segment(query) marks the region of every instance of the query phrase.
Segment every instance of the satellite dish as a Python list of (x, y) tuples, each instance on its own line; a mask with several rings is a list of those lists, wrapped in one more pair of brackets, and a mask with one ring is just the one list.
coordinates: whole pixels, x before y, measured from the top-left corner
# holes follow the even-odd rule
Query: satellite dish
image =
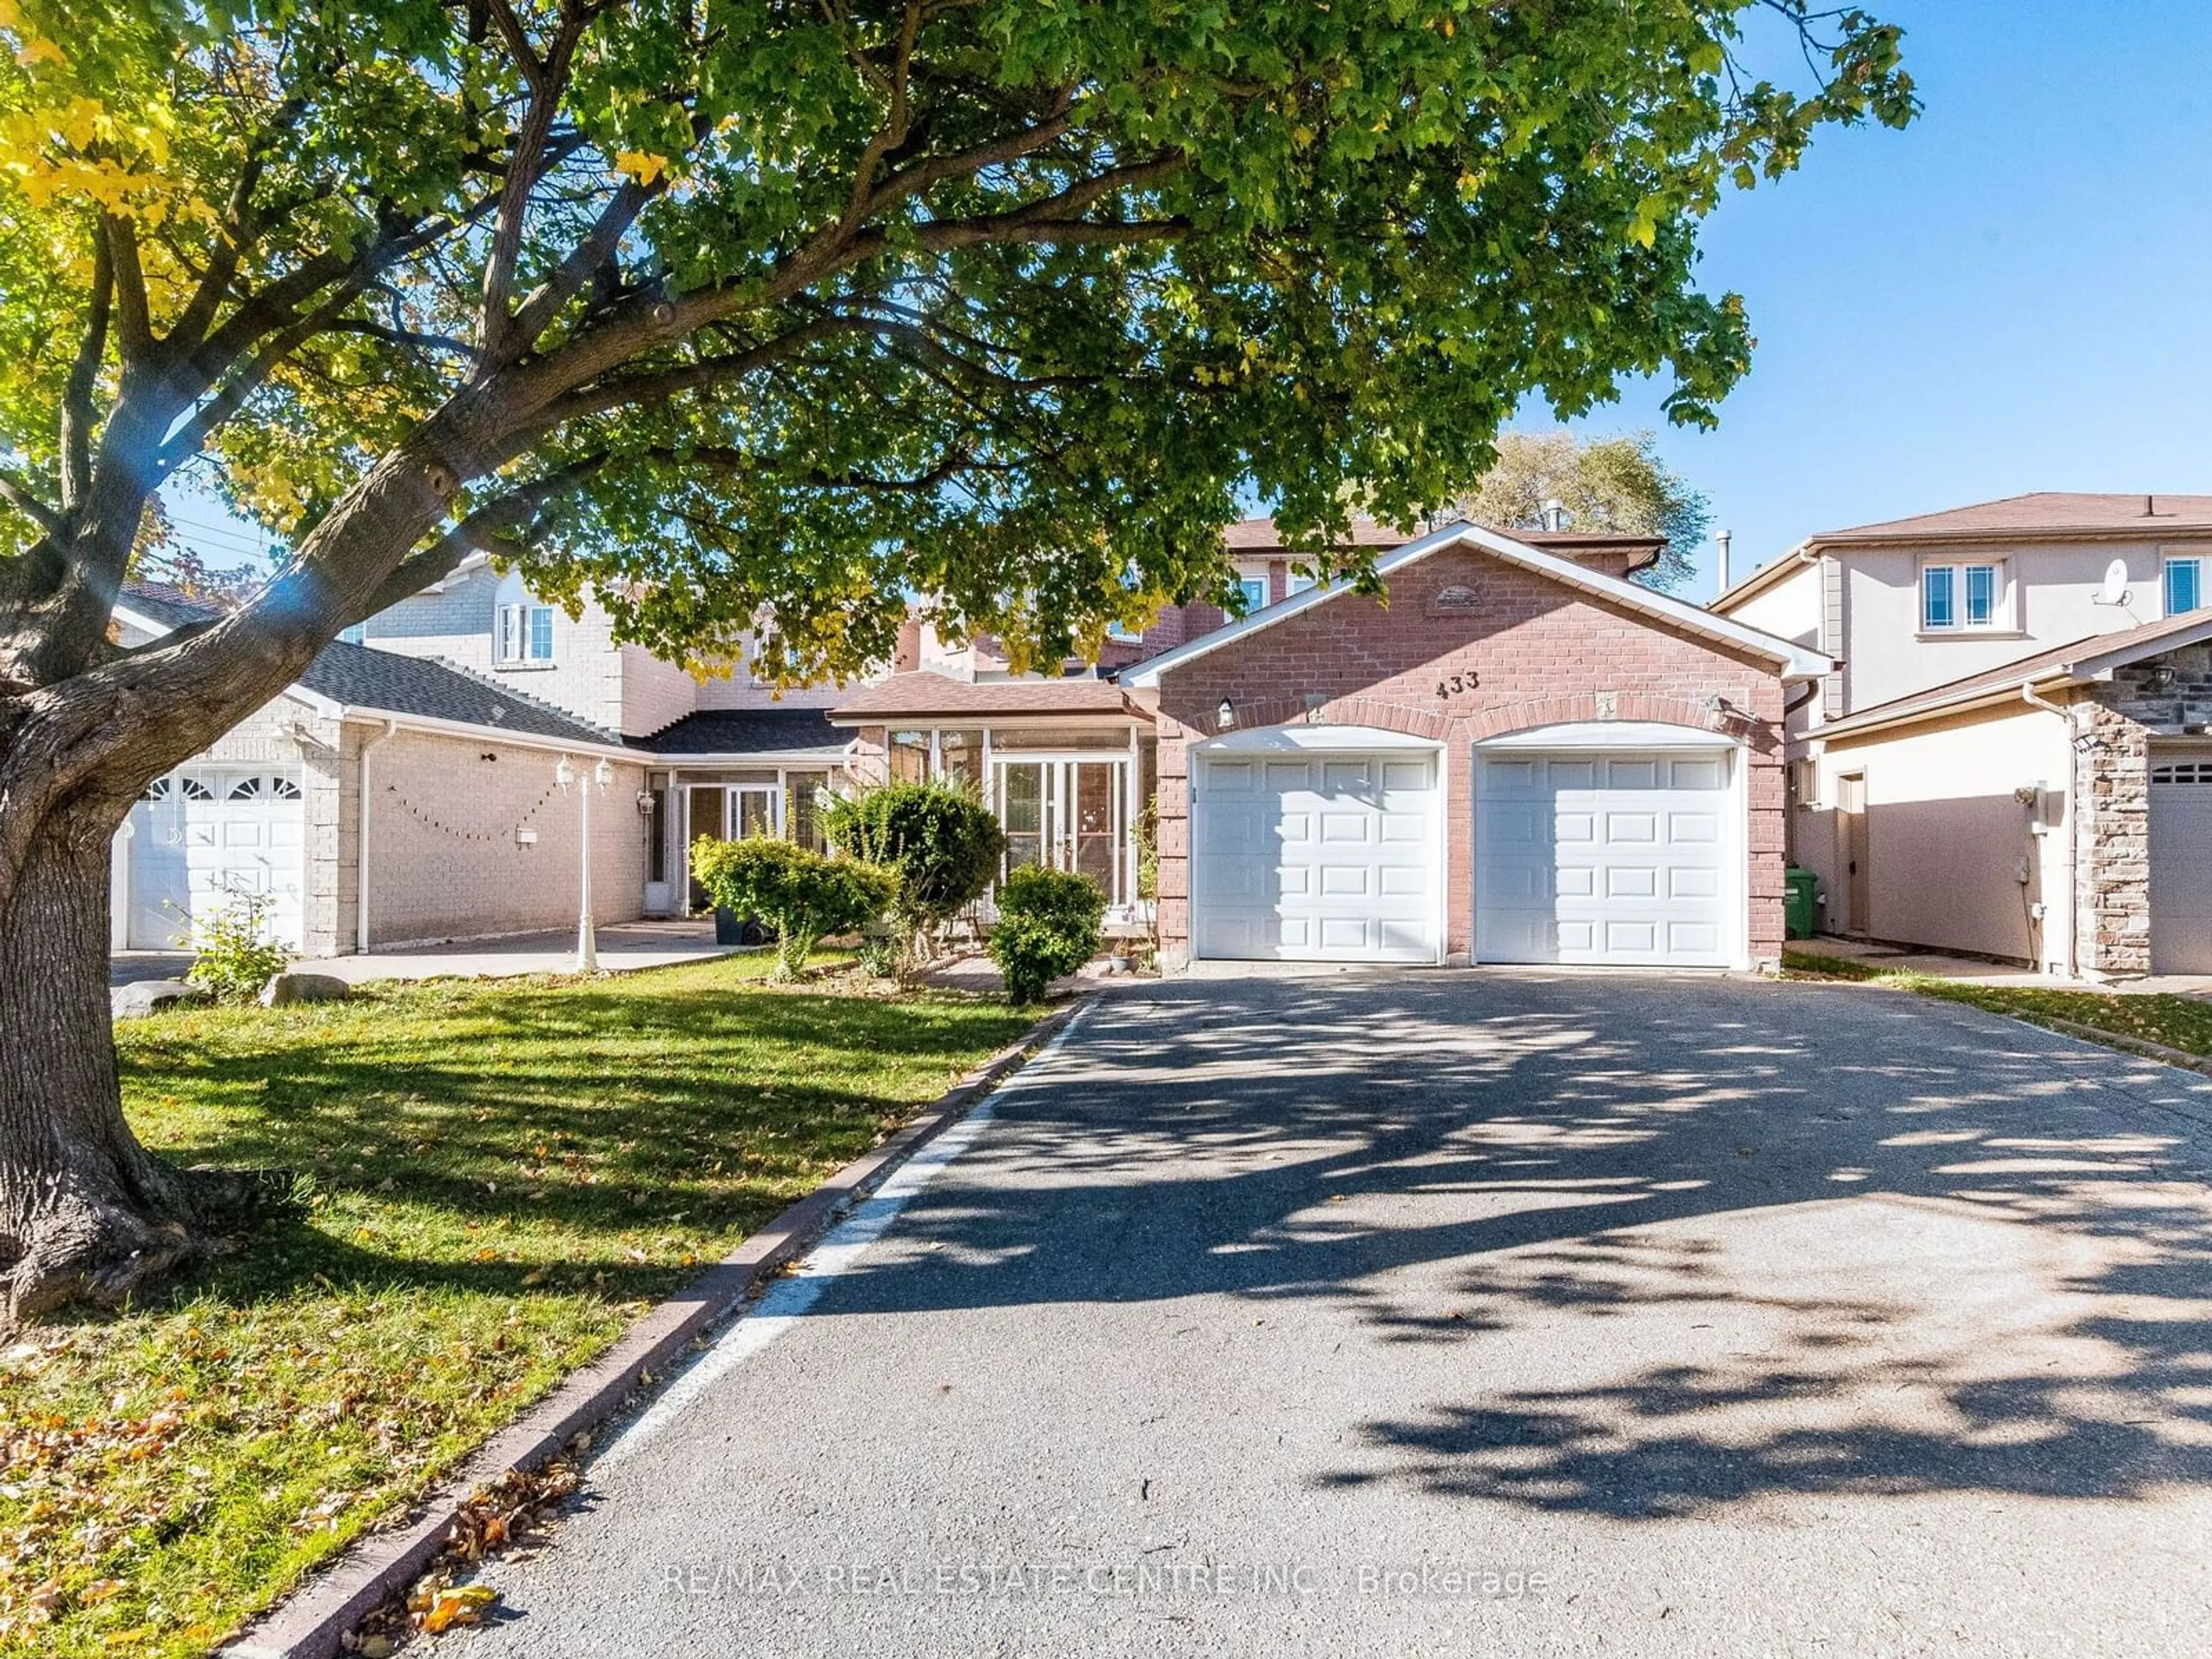
[(2124, 559), (2114, 558), (2107, 567), (2098, 598), (2098, 603), (2109, 605), (2124, 605), (2130, 598), (2127, 568)]

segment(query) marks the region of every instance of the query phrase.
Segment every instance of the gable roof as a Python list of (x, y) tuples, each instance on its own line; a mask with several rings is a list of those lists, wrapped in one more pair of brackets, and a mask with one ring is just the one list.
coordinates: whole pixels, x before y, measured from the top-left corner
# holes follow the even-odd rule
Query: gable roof
[[(1809, 678), (1833, 670), (1832, 659), (1801, 646), (1712, 613), (1687, 602), (1597, 571), (1529, 542), (1461, 522), (1419, 538), (1377, 558), (1373, 568), (1381, 577), (1446, 548), (1470, 546), (1647, 617), (1658, 625), (1698, 635), (1777, 662), (1785, 680)], [(1352, 591), (1351, 582), (1342, 580), (1303, 591), (1180, 646), (1121, 673), (1122, 684), (1149, 688), (1158, 686), (1162, 675), (1224, 646)]]
[[(1568, 552), (1624, 552), (1630, 555), (1629, 568), (1634, 570), (1655, 562), (1666, 545), (1665, 537), (1562, 529), (1506, 532), (1526, 544)], [(1274, 518), (1259, 517), (1231, 525), (1224, 532), (1224, 547), (1231, 555), (1267, 553), (1294, 556), (1285, 547)], [(1395, 550), (1430, 533), (1385, 526), (1369, 518), (1354, 519), (1349, 537), (1336, 546)]]
[(1887, 701), (1809, 729), (1808, 737), (1831, 737), (1948, 714), (1990, 698), (2017, 696), (2021, 686), (2030, 684), (2046, 690), (2070, 684), (2084, 684), (2165, 651), (2212, 640), (2212, 610), (2199, 610), (2112, 633), (2091, 635), (1919, 691)]
[(1114, 682), (1089, 678), (1036, 679), (969, 682), (926, 670), (896, 674), (858, 691), (852, 699), (831, 709), (829, 718), (841, 726), (943, 715), (1126, 714), (1146, 720)]

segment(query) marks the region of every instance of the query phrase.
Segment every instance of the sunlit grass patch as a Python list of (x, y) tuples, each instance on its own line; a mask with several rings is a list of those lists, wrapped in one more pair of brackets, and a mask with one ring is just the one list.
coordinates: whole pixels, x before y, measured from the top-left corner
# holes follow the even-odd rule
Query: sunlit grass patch
[(604, 979), (433, 982), (323, 1006), (179, 1012), (118, 1027), (127, 1110), (143, 1139), (179, 1162), (286, 1167), (301, 1176), (301, 1205), (145, 1305), (117, 1316), (77, 1316), (34, 1328), (0, 1355), (0, 1644), (53, 1655), (204, 1652), (348, 1540), (406, 1503), (565, 1375), (606, 1347), (636, 1315), (854, 1156), (1029, 1024), (1000, 1005), (946, 995), (890, 999), (855, 982), (770, 989), (755, 957)]

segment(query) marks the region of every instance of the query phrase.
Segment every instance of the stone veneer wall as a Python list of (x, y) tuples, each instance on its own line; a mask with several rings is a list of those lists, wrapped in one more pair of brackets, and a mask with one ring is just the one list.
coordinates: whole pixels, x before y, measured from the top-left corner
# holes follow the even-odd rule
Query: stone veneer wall
[[(2084, 701), (2083, 738), (2077, 746), (2076, 886), (2081, 967), (2100, 975), (2138, 975), (2152, 971), (2149, 831), (2149, 744), (2154, 738), (2201, 734), (2212, 725), (2212, 647), (2196, 644), (2116, 672), (2113, 680), (2091, 687)], [(2154, 676), (2168, 680), (2161, 689), (2152, 689)]]

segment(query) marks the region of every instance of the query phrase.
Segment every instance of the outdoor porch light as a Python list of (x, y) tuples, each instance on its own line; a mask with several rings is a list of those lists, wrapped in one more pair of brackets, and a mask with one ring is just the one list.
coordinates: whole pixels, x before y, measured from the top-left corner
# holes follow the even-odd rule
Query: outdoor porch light
[(1216, 710), (1217, 728), (1224, 731), (1233, 729), (1236, 724), (1236, 714), (1231, 699), (1224, 696), (1220, 701)]

